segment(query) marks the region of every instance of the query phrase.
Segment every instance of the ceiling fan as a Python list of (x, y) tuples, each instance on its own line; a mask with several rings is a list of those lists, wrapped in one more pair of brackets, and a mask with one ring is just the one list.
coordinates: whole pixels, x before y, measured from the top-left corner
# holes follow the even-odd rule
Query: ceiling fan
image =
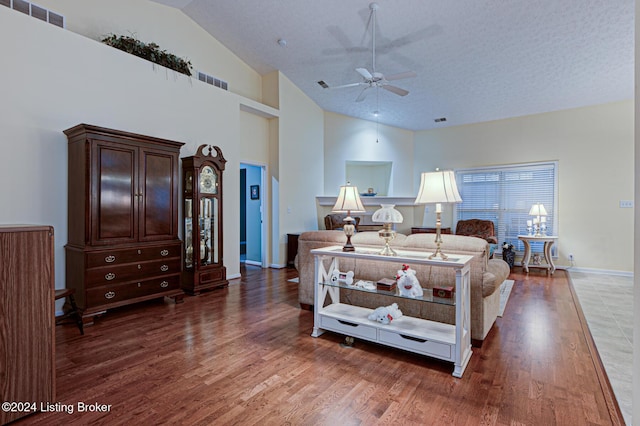
[(335, 89), (359, 86), (364, 86), (358, 97), (356, 98), (356, 102), (360, 102), (364, 100), (368, 93), (369, 89), (374, 88), (382, 88), (400, 96), (405, 96), (410, 92), (389, 83), (391, 81), (409, 78), (416, 77), (416, 72), (409, 71), (386, 76), (382, 73), (376, 71), (376, 24), (375, 26), (376, 12), (380, 6), (374, 2), (369, 5), (370, 13), (370, 20), (372, 27), (372, 68), (371, 72), (365, 68), (356, 68), (356, 71), (362, 76), (363, 81), (331, 87), (323, 80), (318, 81), (318, 84), (325, 89)]

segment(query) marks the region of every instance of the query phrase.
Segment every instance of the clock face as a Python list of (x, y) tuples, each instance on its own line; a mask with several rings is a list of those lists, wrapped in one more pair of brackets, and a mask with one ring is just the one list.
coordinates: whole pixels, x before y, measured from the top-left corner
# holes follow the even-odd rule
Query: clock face
[(208, 194), (217, 194), (218, 185), (217, 176), (213, 169), (209, 165), (202, 168), (200, 175), (200, 192)]

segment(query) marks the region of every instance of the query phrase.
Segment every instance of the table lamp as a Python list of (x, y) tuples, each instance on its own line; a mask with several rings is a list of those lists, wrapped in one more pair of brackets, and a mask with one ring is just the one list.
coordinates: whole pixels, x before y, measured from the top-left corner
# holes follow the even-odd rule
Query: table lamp
[(378, 222), (383, 223), (383, 228), (378, 232), (380, 237), (385, 240), (385, 247), (379, 254), (387, 256), (394, 256), (398, 254), (388, 245), (395, 238), (396, 234), (395, 230), (391, 229), (394, 223), (402, 223), (403, 217), (401, 213), (394, 208), (395, 204), (381, 204), (381, 208), (375, 211), (372, 216), (372, 222)]
[(454, 171), (439, 171), (437, 168), (435, 172), (426, 172), (421, 174), (421, 182), (415, 204), (423, 204), (436, 203), (436, 251), (428, 259), (432, 259), (439, 256), (441, 259), (445, 260), (449, 257), (441, 251), (442, 238), (441, 237), (441, 219), (442, 207), (441, 203), (458, 203), (462, 201), (457, 188)]
[(351, 213), (362, 213), (366, 211), (360, 199), (357, 187), (351, 185), (348, 181), (347, 184), (340, 187), (339, 195), (332, 211), (334, 213), (344, 213), (348, 214), (344, 221), (343, 231), (348, 239), (343, 247), (343, 251), (356, 251), (349, 238), (355, 234), (355, 227), (353, 218), (351, 217)]
[[(535, 232), (535, 237), (545, 236), (546, 232), (546, 220), (547, 212), (543, 204), (539, 203), (532, 204), (529, 214), (531, 216), (536, 216), (533, 220), (533, 225)], [(541, 232), (541, 228), (545, 225), (545, 232)]]

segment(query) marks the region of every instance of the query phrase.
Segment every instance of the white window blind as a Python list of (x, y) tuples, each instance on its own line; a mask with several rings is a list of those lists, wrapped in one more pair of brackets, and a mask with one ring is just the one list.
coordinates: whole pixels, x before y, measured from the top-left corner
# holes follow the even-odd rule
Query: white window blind
[[(533, 203), (542, 203), (547, 211), (547, 235), (558, 235), (557, 222), (557, 162), (547, 162), (521, 165), (507, 165), (498, 167), (457, 170), (456, 175), (459, 192), (463, 201), (456, 205), (456, 221), (475, 218), (494, 221), (499, 252), (503, 242), (512, 243), (518, 252), (524, 251), (524, 245), (516, 236), (527, 234), (527, 221), (534, 218), (528, 214)], [(532, 245), (532, 252), (542, 252), (542, 243)], [(554, 246), (553, 252), (558, 248)]]

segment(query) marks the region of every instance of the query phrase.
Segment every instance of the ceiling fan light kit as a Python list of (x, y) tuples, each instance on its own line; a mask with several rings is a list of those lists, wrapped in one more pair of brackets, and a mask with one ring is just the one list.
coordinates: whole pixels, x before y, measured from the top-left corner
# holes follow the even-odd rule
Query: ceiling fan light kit
[(336, 89), (360, 86), (364, 86), (362, 90), (355, 101), (362, 102), (367, 96), (369, 89), (374, 88), (382, 88), (390, 92), (400, 96), (405, 96), (409, 94), (409, 91), (390, 84), (390, 81), (416, 77), (416, 73), (412, 71), (408, 71), (387, 76), (380, 72), (376, 71), (376, 12), (379, 8), (378, 4), (374, 2), (369, 5), (369, 9), (371, 10), (369, 22), (371, 23), (372, 33), (372, 69), (371, 73), (367, 68), (356, 68), (356, 72), (360, 74), (363, 79), (361, 82), (352, 83), (336, 86), (329, 86), (323, 79), (317, 82), (323, 89)]

